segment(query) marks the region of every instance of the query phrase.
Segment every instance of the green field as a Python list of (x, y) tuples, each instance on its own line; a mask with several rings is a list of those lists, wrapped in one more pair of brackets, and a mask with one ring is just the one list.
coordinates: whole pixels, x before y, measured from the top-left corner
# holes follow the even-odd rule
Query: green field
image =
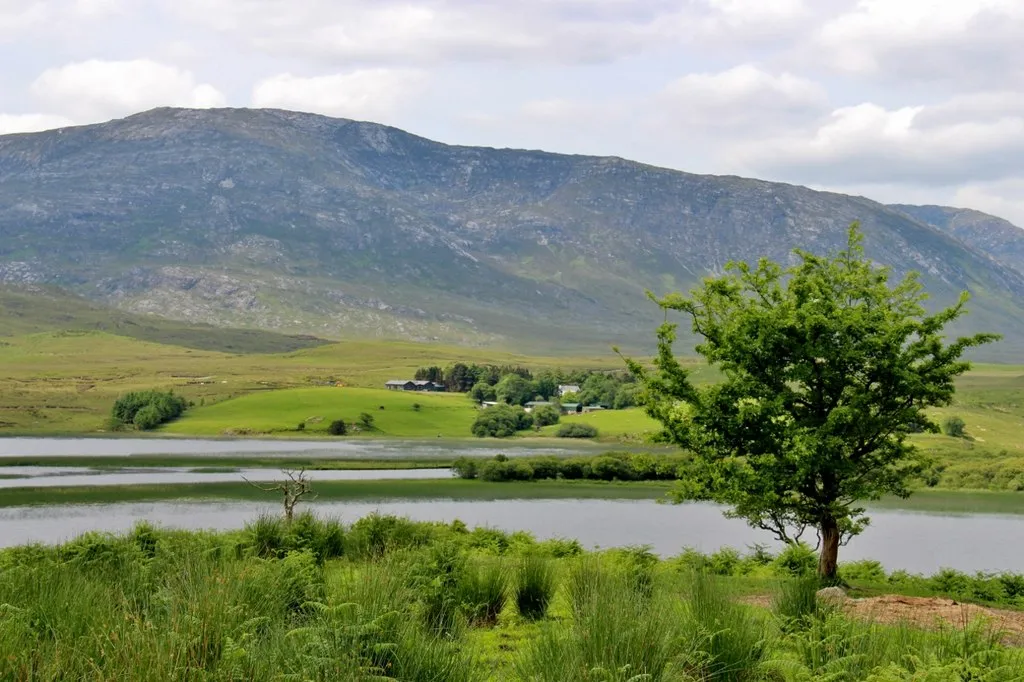
[[(249, 395), (207, 406), (193, 408), (182, 418), (162, 428), (162, 432), (187, 435), (273, 434), (318, 434), (324, 436), (331, 421), (340, 419), (351, 425), (355, 423), (362, 412), (374, 417), (374, 427), (356, 432), (359, 436), (420, 438), (427, 437), (458, 438), (471, 437), (470, 429), (478, 410), (467, 397), (460, 394), (428, 393), (418, 394), (387, 390), (347, 387), (320, 387), (283, 390)], [(300, 433), (298, 423), (306, 424)]]
[[(621, 369), (621, 360), (611, 353), (598, 357), (530, 357), (492, 349), (466, 348), (404, 342), (368, 341), (343, 342), (287, 353), (265, 354), (232, 354), (148, 342), (101, 332), (50, 332), (17, 337), (0, 338), (0, 435), (47, 435), (99, 433), (117, 396), (132, 390), (171, 389), (198, 404), (210, 405), (224, 400), (281, 389), (326, 386), (380, 387), (390, 379), (411, 377), (417, 368), (436, 364), (443, 366), (456, 361), (524, 365), (535, 369), (562, 368)], [(426, 429), (421, 435), (436, 438), (437, 430)]]

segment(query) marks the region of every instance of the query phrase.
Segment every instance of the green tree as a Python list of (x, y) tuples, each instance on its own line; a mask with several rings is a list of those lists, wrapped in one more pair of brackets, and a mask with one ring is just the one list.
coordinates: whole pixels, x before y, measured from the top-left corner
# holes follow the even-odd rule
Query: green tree
[(436, 383), (444, 383), (445, 378), (444, 371), (439, 366), (431, 366), (429, 367), (419, 368), (414, 375), (415, 380), (424, 381), (430, 381)]
[(540, 427), (552, 425), (559, 422), (561, 413), (559, 408), (552, 405), (542, 405), (535, 408), (532, 412), (535, 424)]
[(328, 434), (337, 436), (346, 435), (347, 431), (347, 426), (344, 420), (334, 420), (328, 425)]
[(517, 374), (510, 373), (503, 376), (495, 387), (496, 395), (498, 400), (509, 404), (522, 406), (534, 398), (534, 386), (532, 381)]
[(458, 362), (450, 366), (444, 371), (445, 383), (448, 390), (452, 392), (469, 392), (473, 387), (476, 382), (476, 378), (471, 368), (464, 363)]
[(495, 387), (486, 383), (481, 382), (474, 385), (470, 392), (470, 395), (473, 400), (478, 403), (482, 403), (486, 401), (495, 401), (497, 398)]
[(549, 400), (556, 395), (559, 382), (559, 377), (553, 371), (544, 371), (536, 375), (534, 382), (533, 392), (544, 400)]
[(616, 394), (622, 382), (615, 377), (607, 374), (594, 374), (586, 379), (579, 394), (579, 401), (585, 405), (601, 405), (610, 408), (614, 406)]
[(370, 430), (374, 428), (375, 419), (373, 415), (366, 412), (362, 412), (358, 418), (359, 424), (363, 429)]
[(924, 470), (927, 461), (906, 438), (911, 431), (938, 431), (925, 409), (951, 403), (955, 378), (970, 367), (961, 357), (965, 350), (999, 338), (985, 333), (944, 342), (943, 329), (966, 312), (967, 293), (952, 307), (930, 315), (922, 305), (926, 295), (914, 272), (890, 287), (888, 269), (877, 267), (863, 253), (861, 231), (853, 224), (846, 250), (826, 258), (796, 249), (797, 264), (787, 269), (764, 258), (756, 266), (731, 262), (724, 276), (709, 278), (688, 297), (675, 293), (657, 301), (665, 310), (686, 313), (699, 340), (696, 351), (724, 374), (720, 384), (696, 386), (672, 354), (677, 325), (667, 322), (658, 329), (658, 352), (652, 372), (630, 359), (627, 365), (644, 387), (639, 398), (649, 414), (663, 424), (667, 438), (697, 455), (692, 472), (674, 491), (674, 500), (705, 499), (731, 505), (729, 513), (794, 544), (808, 527), (817, 529), (820, 541), (819, 576), (835, 580), (839, 545), (864, 529), (869, 520), (859, 503), (886, 495), (909, 496), (909, 481)]
[(479, 437), (494, 437), (501, 438), (513, 436), (517, 431), (526, 430), (533, 426), (533, 418), (521, 408), (508, 405), (498, 405), (481, 410), (472, 427), (473, 434)]

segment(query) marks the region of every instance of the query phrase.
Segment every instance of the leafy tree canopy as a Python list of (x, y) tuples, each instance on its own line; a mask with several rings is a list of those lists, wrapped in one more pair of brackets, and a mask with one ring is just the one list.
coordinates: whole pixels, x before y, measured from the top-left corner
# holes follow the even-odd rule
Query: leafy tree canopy
[(672, 353), (677, 325), (667, 322), (658, 329), (658, 352), (652, 372), (631, 359), (627, 365), (644, 386), (638, 398), (650, 415), (662, 423), (669, 440), (695, 453), (696, 465), (674, 494), (676, 500), (705, 499), (731, 505), (730, 514), (794, 543), (808, 527), (817, 529), (820, 540), (819, 575), (835, 578), (838, 547), (868, 524), (861, 502), (886, 495), (909, 496), (909, 482), (925, 468), (926, 460), (906, 438), (911, 432), (938, 430), (925, 409), (951, 403), (955, 378), (970, 367), (961, 357), (968, 348), (996, 340), (996, 335), (979, 334), (946, 342), (942, 330), (966, 312), (967, 293), (954, 306), (931, 315), (922, 306), (927, 294), (913, 272), (891, 287), (889, 269), (877, 267), (863, 254), (861, 231), (853, 224), (846, 250), (826, 258), (797, 249), (797, 265), (787, 268), (763, 258), (755, 268), (745, 263), (731, 263), (724, 276), (709, 278), (688, 297), (673, 293), (657, 301), (665, 310), (685, 313), (700, 341), (696, 351), (723, 372), (723, 382), (698, 387)]

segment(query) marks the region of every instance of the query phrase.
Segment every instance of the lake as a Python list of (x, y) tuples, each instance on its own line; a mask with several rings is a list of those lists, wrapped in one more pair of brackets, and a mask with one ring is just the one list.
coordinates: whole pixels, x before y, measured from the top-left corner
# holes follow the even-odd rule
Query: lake
[[(487, 526), (508, 530), (526, 530), (541, 538), (561, 537), (578, 539), (586, 548), (648, 544), (664, 556), (674, 555), (689, 546), (708, 553), (726, 545), (741, 550), (756, 543), (770, 544), (768, 534), (748, 528), (742, 521), (723, 518), (720, 507), (708, 504), (662, 505), (649, 501), (593, 500), (533, 500), (465, 501), (438, 500), (367, 503), (315, 502), (307, 506), (322, 515), (337, 516), (348, 522), (375, 511), (423, 520), (448, 521), (460, 519), (471, 526)], [(868, 558), (879, 560), (890, 570), (901, 569), (917, 573), (933, 573), (943, 566), (965, 571), (1024, 571), (1024, 517), (989, 514), (950, 515), (873, 509), (871, 526), (840, 553), (843, 560)], [(164, 526), (191, 529), (237, 529), (262, 512), (279, 513), (279, 506), (253, 502), (167, 502), (0, 508), (0, 547), (33, 542), (53, 543), (67, 540), (89, 530), (124, 531), (142, 519)]]
[[(26, 466), (22, 467), (1, 467), (0, 471), (6, 478), (0, 478), (0, 488), (106, 486), (156, 484), (188, 484), (226, 482), (241, 482), (243, 478), (253, 482), (281, 481), (285, 477), (279, 469), (257, 468), (242, 468), (229, 472), (224, 471), (206, 472), (180, 467), (135, 469), (124, 469), (114, 472), (78, 467), (48, 467)], [(439, 469), (324, 470), (308, 471), (307, 477), (311, 482), (322, 481), (422, 479), (452, 479), (452, 469)]]
[[(272, 456), (278, 457), (299, 456), (346, 459), (445, 458), (460, 456), (492, 457), (500, 453), (515, 456), (593, 454), (607, 451), (610, 446), (586, 442), (554, 441), (550, 444), (527, 441), (510, 440), (499, 445), (492, 440), (377, 440), (361, 439), (324, 441), (300, 440), (136, 438), (17, 438), (0, 438), (0, 457), (45, 457), (161, 455)], [(616, 446), (615, 449), (635, 449)]]

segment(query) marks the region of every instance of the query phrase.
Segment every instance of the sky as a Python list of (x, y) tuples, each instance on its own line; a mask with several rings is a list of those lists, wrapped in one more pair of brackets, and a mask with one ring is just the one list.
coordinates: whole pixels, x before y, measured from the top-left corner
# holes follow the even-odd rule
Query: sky
[(98, 122), (159, 106), (285, 108), (389, 124), (442, 142), (618, 156), (691, 172), (742, 175), (867, 196), (883, 202), (934, 203), (980, 209), (1024, 225), (1024, 0), (0, 0), (0, 135)]

